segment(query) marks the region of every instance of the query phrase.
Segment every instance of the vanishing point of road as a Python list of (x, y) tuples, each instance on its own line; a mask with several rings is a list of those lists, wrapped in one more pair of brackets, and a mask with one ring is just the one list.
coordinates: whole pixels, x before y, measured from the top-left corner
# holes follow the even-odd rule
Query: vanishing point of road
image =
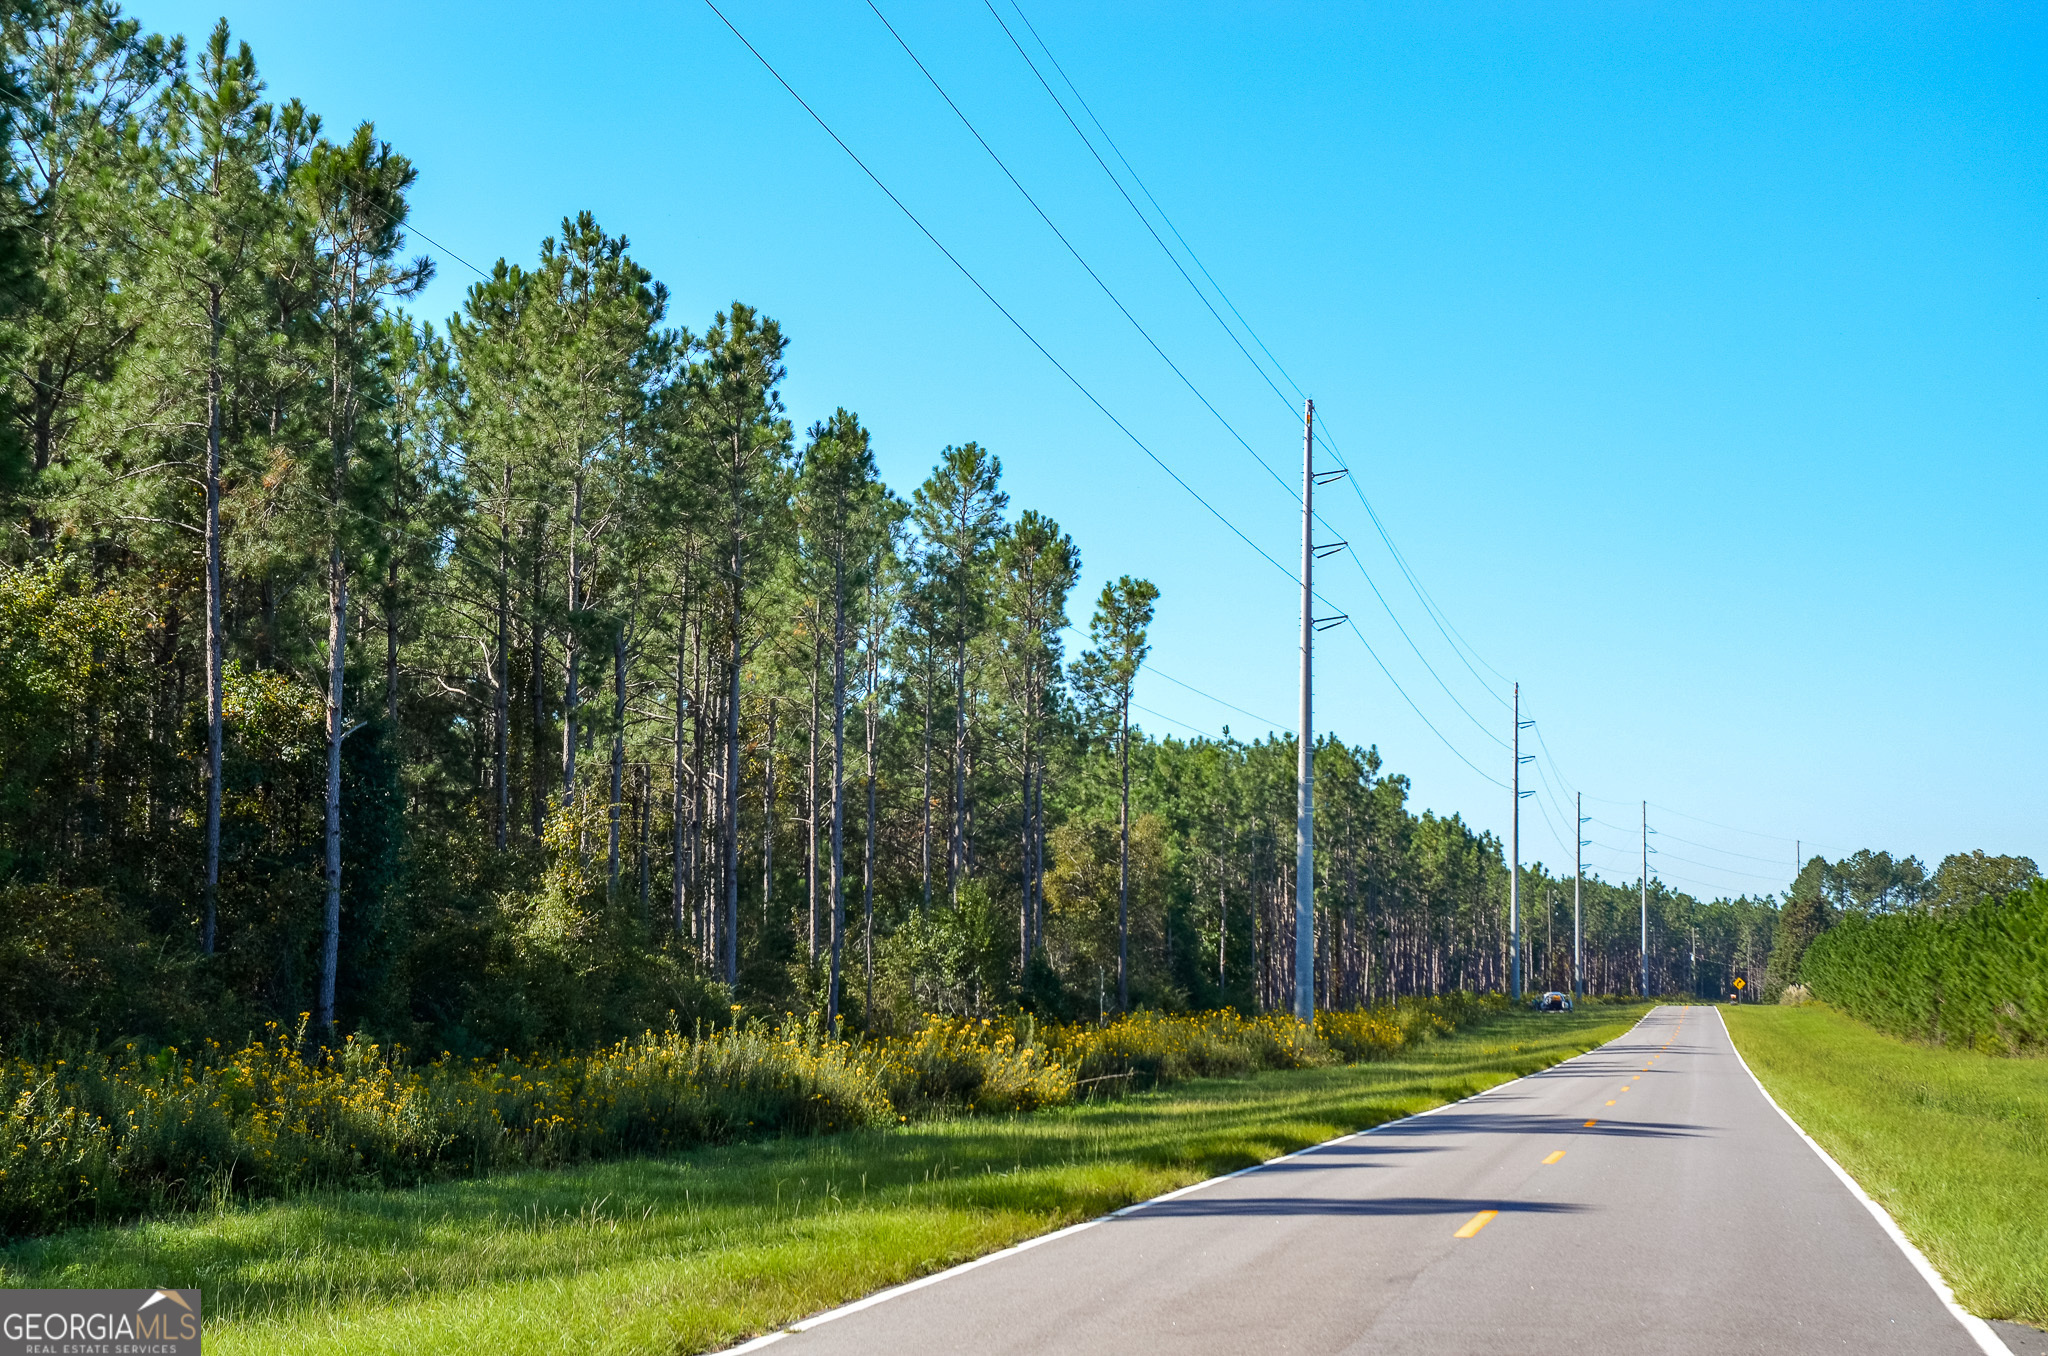
[(1610, 1044), (1486, 1094), (1190, 1188), (756, 1340), (782, 1356), (907, 1356), (911, 1353), (1393, 1353), (1524, 1356), (1844, 1352), (1867, 1356), (1966, 1356), (2000, 1349), (1973, 1319), (1966, 1327), (1854, 1193), (1773, 1106), (1743, 1067), (1714, 1008), (1665, 1006)]

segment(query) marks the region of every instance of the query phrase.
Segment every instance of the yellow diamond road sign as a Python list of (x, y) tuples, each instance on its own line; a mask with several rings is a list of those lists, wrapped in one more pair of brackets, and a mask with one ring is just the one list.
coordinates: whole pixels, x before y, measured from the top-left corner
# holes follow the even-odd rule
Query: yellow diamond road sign
[(1746, 979), (1739, 977), (1733, 981), (1735, 989), (1740, 990), (1746, 987)]

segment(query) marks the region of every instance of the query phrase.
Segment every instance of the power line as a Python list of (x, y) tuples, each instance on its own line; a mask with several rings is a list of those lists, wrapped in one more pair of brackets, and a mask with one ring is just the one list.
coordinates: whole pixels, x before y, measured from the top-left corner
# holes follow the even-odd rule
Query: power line
[(1008, 308), (1004, 306), (832, 128), (718, 7), (714, 0), (704, 0), (707, 6), (797, 103), (927, 239), (1011, 325), (1117, 429), (1225, 527), (1288, 579), (1299, 584), (1296, 576), (1249, 537), (1197, 491), (1112, 412), (1074, 373), (1056, 358)]
[[(1202, 303), (1240, 352), (1259, 374), (1280, 401), (1289, 409), (1290, 414), (1299, 422), (1300, 416), (1291, 400), (1278, 387), (1264, 369), (1245, 347), (1235, 332), (1211, 303), (1201, 288), (1188, 273), (1172, 250), (1160, 236), (1143, 211), (1132, 198), (1114, 172), (1096, 149), (1092, 142), (1039, 69), (1037, 65), (997, 10), (991, 0), (984, 0), (985, 5), (1004, 33), (1032, 73), (1044, 89), (1070, 127), (1112, 184), (1162, 252), (1174, 266), (1176, 270)], [(1243, 316), (1241, 310), (1232, 302), (1223, 288), (1217, 283), (1212, 274), (1202, 262), (1198, 254), (1186, 240), (1184, 236), (1173, 223), (1169, 215), (1160, 205), (1140, 176), (1103, 125), (1073, 81), (1043, 38), (1016, 1), (1012, 0), (1013, 7), (1022, 22), (1068, 89), (1110, 149), (1142, 192), (1184, 250), (1226, 305), (1236, 317), (1246, 332), (1266, 355), (1273, 365), (1295, 390), (1298, 396), (1303, 394), (1301, 389), (1270, 349), (1258, 335), (1256, 331)], [(1476, 671), (1458, 648), (1458, 642), (1452, 639), (1450, 632), (1456, 628), (1447, 628), (1447, 619), (1436, 615), (1434, 609), (1434, 600), (1427, 595), (1413, 575), (1403, 556), (1393, 544), (1391, 538), (1364, 495), (1355, 475), (1349, 477), (1352, 481), (1354, 491), (1370, 517), (1397, 564), (1409, 578), (1410, 585), (1416, 590), (1418, 599), (1422, 601), (1425, 609), (1453, 651), (1473, 674), (1474, 678), (1498, 701), (1502, 700)], [(1472, 715), (1427, 657), (1421, 650), (1393, 610), (1355, 550), (1347, 543), (1346, 550), (1381, 604), (1386, 610), (1405, 640), (1445, 693), (1465, 716), (1488, 737), (1506, 747), (1505, 741), (1500, 741), (1498, 735)], [(1349, 469), (1341, 450), (1331, 439), (1328, 444), (1335, 460), (1343, 467)], [(1259, 458), (1261, 465), (1265, 465), (1270, 473), (1279, 478), (1265, 462), (1263, 458)], [(1326, 527), (1332, 526), (1318, 514), (1318, 521), (1322, 521)], [(1236, 431), (1232, 429), (1233, 436), (1237, 436)], [(1247, 443), (1247, 451), (1251, 450)], [(1239, 442), (1245, 441), (1240, 437)], [(1205, 397), (1204, 404), (1208, 404)], [(1212, 413), (1215, 408), (1211, 406)]]
[(1419, 648), (1389, 604), (1354, 549), (1347, 541), (1343, 547), (1402, 636), (1430, 674), (1461, 713), (1488, 738), (1505, 749), (1510, 746), (1472, 713), (1456, 695)]
[(1203, 729), (1133, 701), (1130, 705), (1135, 709), (1144, 712), (1207, 739), (1216, 740), (1220, 737), (1215, 732)]
[(1823, 844), (1809, 838), (1801, 840), (1782, 835), (1770, 834), (1720, 823), (1655, 803), (1651, 803), (1662, 811), (1678, 815), (1683, 818), (1726, 830), (1777, 842), (1812, 842), (1824, 847), (1833, 845)]
[[(985, 5), (1005, 34), (1071, 127), (1124, 200), (1138, 218), (1148, 233), (1208, 310), (1232, 341), (1288, 409), (1291, 415), (1295, 414), (1293, 401), (1280, 391), (1263, 369), (1244, 347), (1242, 343), (1210, 302), (1200, 288), (1188, 274), (1177, 258), (1152, 226), (1149, 220), (1124, 188), (1121, 182), (1096, 150), (1093, 144), (1082, 130), (1038, 68), (1036, 64), (994, 7), (992, 0), (984, 0)], [(1086, 103), (1073, 83), (1036, 30), (1014, 0), (1013, 5), (1017, 10), (1018, 15), (1046, 55), (1049, 61), (1059, 73), (1061, 77), (1102, 135), (1104, 140), (1123, 163), (1135, 181), (1160, 213), (1161, 219), (1167, 221), (1169, 229), (1173, 229), (1171, 221), (1162, 210), (1158, 209), (1158, 205), (1121, 152), (1116, 146)], [(1190, 248), (1189, 255), (1196, 260), (1197, 267), (1202, 267), (1198, 258)], [(1247, 324), (1246, 331), (1252, 334), (1256, 343), (1258, 337)], [(1298, 386), (1296, 388), (1297, 395), (1305, 397)], [(1222, 289), (1217, 287), (1218, 294), (1223, 296)], [(1278, 361), (1274, 360), (1275, 368), (1280, 367)], [(1176, 238), (1180, 238), (1180, 233), (1175, 229)], [(1209, 273), (1204, 267), (1203, 271), (1206, 277)], [(1296, 421), (1299, 422), (1300, 415), (1295, 415)], [(1229, 304), (1227, 296), (1224, 297), (1227, 306)], [(1261, 342), (1260, 346), (1263, 350), (1266, 346)], [(1288, 378), (1290, 385), (1293, 385), (1292, 379)], [(1183, 248), (1187, 243), (1182, 239)], [(1232, 311), (1236, 313), (1236, 308), (1232, 306)], [(1212, 286), (1215, 281), (1211, 278)]]
[(1483, 779), (1501, 789), (1509, 789), (1508, 784), (1486, 773), (1451, 742), (1424, 713), (1393, 676), (1354, 621), (1347, 616), (1346, 624), (1391, 684), (1416, 715), (1457, 758)]
[(1719, 864), (1703, 862), (1669, 853), (1659, 853), (1663, 857), (1708, 869), (1758, 880), (1780, 881), (1786, 879), (1786, 874), (1767, 875), (1725, 867)]
[(1273, 729), (1288, 733), (1293, 732), (1282, 724), (1217, 697), (1166, 673), (1148, 662), (1143, 669), (1149, 672), (1210, 701), (1263, 723)]
[[(1061, 363), (886, 184), (718, 7), (714, 0), (704, 0), (713, 13), (799, 105), (918, 230), (1021, 335), (1106, 418), (1140, 450), (1224, 526), (1285, 577), (1298, 584), (1300, 579), (1262, 548), (1197, 491), (1111, 411), (1065, 364)], [(1347, 624), (1392, 686), (1430, 731), (1466, 766), (1496, 787), (1506, 785), (1482, 770), (1443, 734), (1399, 683), (1355, 623), (1347, 616)]]
[[(877, 187), (1018, 332), (1137, 447), (1238, 538), (1292, 582), (1300, 580), (1205, 499), (1117, 417), (1077, 376), (1054, 356), (1010, 310), (1002, 304), (832, 128), (718, 7), (714, 0), (704, 2), (767, 71)], [(1400, 685), (1355, 624), (1347, 617), (1347, 623), (1390, 683), (1423, 722), (1450, 751), (1476, 773), (1496, 786), (1506, 785), (1482, 771), (1442, 733)]]
[(1777, 857), (1768, 857), (1738, 852), (1695, 840), (1687, 839), (1668, 832), (1662, 835), (1670, 840), (1717, 853), (1746, 860), (1776, 864), (1782, 860)]
[(1108, 299), (1187, 388), (1274, 481), (1298, 501), (1299, 496), (1277, 470), (1261, 456), (1174, 361), (1118, 297), (991, 146), (873, 0), (867, 0), (870, 9), (951, 110), (1043, 222)]

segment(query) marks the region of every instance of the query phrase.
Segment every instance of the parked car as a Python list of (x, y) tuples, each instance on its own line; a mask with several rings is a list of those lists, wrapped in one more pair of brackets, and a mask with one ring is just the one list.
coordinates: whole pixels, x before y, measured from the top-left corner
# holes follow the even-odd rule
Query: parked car
[(1549, 991), (1542, 994), (1533, 1005), (1538, 1011), (1570, 1011), (1574, 1007), (1570, 995), (1556, 991)]

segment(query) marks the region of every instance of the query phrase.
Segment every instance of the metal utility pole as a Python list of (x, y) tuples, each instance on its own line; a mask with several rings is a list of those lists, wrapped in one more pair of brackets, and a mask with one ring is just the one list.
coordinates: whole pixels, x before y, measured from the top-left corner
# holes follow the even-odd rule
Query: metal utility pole
[(1519, 770), (1522, 764), (1533, 760), (1533, 756), (1524, 756), (1519, 754), (1519, 731), (1535, 722), (1523, 722), (1519, 716), (1519, 682), (1514, 685), (1514, 700), (1513, 771), (1512, 776), (1513, 810), (1511, 821), (1510, 931), (1511, 937), (1510, 980), (1511, 996), (1518, 999), (1523, 995), (1522, 957), (1522, 941), (1519, 908), (1519, 804), (1521, 799), (1534, 792), (1523, 792), (1519, 785)]
[[(1574, 920), (1573, 939), (1573, 997), (1575, 1004), (1582, 996), (1583, 987), (1581, 909), (1581, 890), (1583, 879), (1583, 847), (1587, 841), (1580, 837), (1575, 848)], [(1587, 822), (1583, 814), (1583, 797), (1581, 792), (1575, 795), (1575, 812), (1578, 816), (1579, 833), (1583, 833), (1583, 824)]]
[(1305, 403), (1302, 502), (1300, 700), (1297, 755), (1298, 763), (1297, 858), (1295, 888), (1295, 917), (1294, 1012), (1299, 1020), (1312, 1023), (1315, 1011), (1314, 973), (1315, 955), (1314, 914), (1312, 677), (1313, 633), (1348, 619), (1342, 613), (1320, 618), (1314, 617), (1313, 562), (1320, 556), (1344, 548), (1342, 539), (1317, 545), (1313, 540), (1313, 487), (1349, 473), (1344, 468), (1318, 474), (1314, 469), (1313, 400)]
[(1641, 932), (1640, 937), (1641, 963), (1639, 995), (1647, 997), (1649, 986), (1649, 964), (1647, 946), (1647, 804), (1644, 800), (1642, 807), (1642, 872), (1639, 883), (1641, 892)]
[(1510, 997), (1518, 999), (1522, 996), (1521, 935), (1519, 911), (1519, 803), (1521, 796), (1519, 785), (1519, 769), (1521, 765), (1519, 750), (1519, 682), (1514, 685), (1514, 716), (1512, 789), (1510, 905)]
[(1302, 488), (1300, 662), (1298, 740), (1298, 767), (1297, 858), (1295, 888), (1295, 925), (1294, 1006), (1296, 1019), (1306, 1023), (1314, 1020), (1313, 742), (1312, 737), (1312, 661), (1314, 628), (1312, 574), (1315, 552), (1313, 541), (1313, 493), (1314, 485), (1313, 400), (1305, 400)]

